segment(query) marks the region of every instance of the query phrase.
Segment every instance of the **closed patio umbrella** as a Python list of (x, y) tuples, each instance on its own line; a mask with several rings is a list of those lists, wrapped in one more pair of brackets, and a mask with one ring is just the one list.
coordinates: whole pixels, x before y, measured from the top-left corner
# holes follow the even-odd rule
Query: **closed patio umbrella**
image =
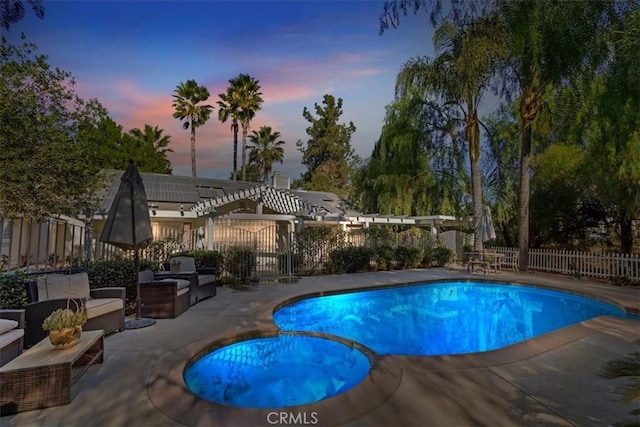
[(128, 168), (122, 176), (118, 190), (109, 210), (106, 222), (100, 237), (100, 241), (107, 243), (126, 250), (132, 250), (136, 253), (134, 260), (136, 279), (137, 304), (136, 318), (125, 323), (125, 329), (136, 329), (152, 325), (157, 321), (149, 318), (141, 318), (140, 282), (138, 277), (139, 269), (139, 249), (146, 247), (153, 240), (147, 197), (142, 178), (134, 164), (130, 159)]
[(483, 207), (483, 212), (481, 224), (481, 231), (482, 241), (485, 242), (496, 239), (496, 234), (492, 220), (491, 212), (488, 206)]

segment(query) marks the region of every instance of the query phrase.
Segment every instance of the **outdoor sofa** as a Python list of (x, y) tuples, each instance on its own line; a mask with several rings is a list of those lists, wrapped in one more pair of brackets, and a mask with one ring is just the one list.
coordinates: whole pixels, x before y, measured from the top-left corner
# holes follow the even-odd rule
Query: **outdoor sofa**
[(21, 309), (4, 309), (0, 311), (0, 366), (4, 365), (21, 354), (24, 347), (25, 310)]
[(26, 328), (25, 333), (25, 348), (30, 347), (46, 337), (47, 333), (42, 328), (42, 323), (47, 316), (57, 309), (67, 307), (76, 310), (76, 303), (85, 303), (88, 319), (82, 330), (104, 330), (105, 335), (124, 330), (126, 292), (124, 287), (109, 287), (94, 289), (90, 289), (88, 274), (84, 272), (72, 274), (50, 274), (25, 282), (26, 286), (28, 303), (25, 309)]
[(164, 319), (170, 319), (178, 317), (188, 309), (190, 305), (191, 286), (192, 286), (191, 280), (183, 278), (177, 278), (155, 277), (152, 270), (139, 271), (140, 292), (140, 296), (142, 303), (141, 315), (145, 317)]

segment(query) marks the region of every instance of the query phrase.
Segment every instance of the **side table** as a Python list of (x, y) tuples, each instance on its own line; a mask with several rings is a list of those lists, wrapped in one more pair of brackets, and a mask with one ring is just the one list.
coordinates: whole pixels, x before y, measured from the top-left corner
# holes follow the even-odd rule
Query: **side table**
[[(93, 363), (102, 363), (104, 348), (104, 330), (83, 331), (79, 343), (68, 349), (55, 349), (47, 337), (4, 366), (0, 367), (0, 415), (11, 415), (21, 412), (68, 404), (71, 402), (71, 387), (86, 371)], [(82, 370), (72, 379), (72, 367), (83, 366)]]

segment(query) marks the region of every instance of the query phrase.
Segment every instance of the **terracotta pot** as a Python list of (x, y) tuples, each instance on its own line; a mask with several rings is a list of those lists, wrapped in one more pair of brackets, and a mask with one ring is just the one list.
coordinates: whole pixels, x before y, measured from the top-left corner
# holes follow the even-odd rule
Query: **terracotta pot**
[(53, 330), (49, 332), (49, 337), (51, 344), (57, 349), (64, 349), (69, 348), (77, 344), (81, 336), (82, 330), (82, 326), (78, 326), (74, 327), (69, 327), (58, 330)]

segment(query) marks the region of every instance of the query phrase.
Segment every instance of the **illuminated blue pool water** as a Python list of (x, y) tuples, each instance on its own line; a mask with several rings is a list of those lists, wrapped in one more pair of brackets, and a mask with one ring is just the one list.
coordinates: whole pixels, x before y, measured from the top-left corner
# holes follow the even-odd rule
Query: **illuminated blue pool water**
[[(355, 347), (333, 340), (331, 336), (340, 337), (366, 347), (381, 355), (437, 355), (470, 353), (497, 349), (601, 315), (634, 318), (613, 305), (566, 293), (513, 285), (464, 282), (448, 282), (433, 284), (402, 286), (309, 298), (284, 306), (274, 313), (273, 319), (283, 332), (280, 336), (245, 340), (213, 350), (186, 368), (184, 375), (185, 383), (192, 392), (204, 399), (224, 405), (255, 408), (279, 408), (315, 402), (347, 391), (362, 381), (371, 372), (370, 358)], [(329, 334), (326, 338), (304, 335), (313, 332)]]
[(365, 354), (353, 347), (345, 345), (333, 340), (300, 335), (281, 335), (276, 337), (261, 338), (242, 341), (220, 348), (199, 359), (185, 370), (184, 379), (188, 388), (197, 395), (207, 400), (231, 406), (262, 408), (274, 408), (298, 405), (318, 401), (345, 392), (363, 380), (369, 372), (371, 367), (369, 359)]
[(359, 343), (382, 355), (437, 355), (470, 353), (497, 349), (601, 315), (628, 317), (622, 310), (610, 304), (566, 293), (521, 286), (463, 282), (444, 283), (397, 287), (310, 298), (285, 306), (274, 313), (274, 322), (284, 331), (316, 331), (339, 336)]

